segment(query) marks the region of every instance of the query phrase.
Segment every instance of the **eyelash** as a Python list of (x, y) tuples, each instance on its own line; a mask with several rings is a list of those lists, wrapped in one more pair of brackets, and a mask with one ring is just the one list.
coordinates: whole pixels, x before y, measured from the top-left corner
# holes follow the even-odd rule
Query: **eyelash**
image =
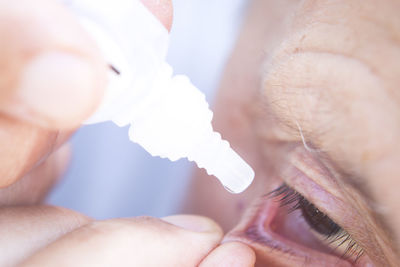
[(277, 201), (279, 201), (281, 206), (289, 206), (289, 213), (299, 209), (302, 216), (310, 227), (316, 232), (324, 236), (326, 240), (329, 244), (338, 243), (333, 251), (342, 246), (347, 244), (345, 251), (341, 256), (341, 258), (351, 258), (355, 257), (354, 263), (363, 255), (364, 251), (352, 238), (347, 232), (305, 198), (299, 193), (284, 183), (276, 189), (270, 192), (268, 196), (272, 198), (278, 198)]

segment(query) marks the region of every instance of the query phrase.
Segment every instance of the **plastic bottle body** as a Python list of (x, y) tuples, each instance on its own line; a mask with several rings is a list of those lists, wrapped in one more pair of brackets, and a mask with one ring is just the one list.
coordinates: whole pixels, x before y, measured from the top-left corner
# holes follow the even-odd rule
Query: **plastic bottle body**
[(165, 65), (165, 71), (161, 71), (162, 75), (158, 77), (153, 86), (150, 93), (156, 95), (149, 95), (147, 104), (141, 113), (131, 114), (132, 124), (129, 130), (130, 140), (139, 144), (154, 156), (168, 158), (173, 161), (183, 158), (187, 158), (206, 170), (208, 174), (217, 177), (226, 189), (233, 193), (239, 193), (246, 189), (254, 177), (254, 172), (250, 167), (230, 146), (228, 142), (222, 139), (220, 134), (213, 131), (211, 122), (213, 115), (204, 96), (190, 81), (186, 76), (179, 75), (169, 78), (172, 71), (169, 66)]
[(70, 3), (73, 9), (80, 15), (82, 24), (97, 42), (105, 57), (121, 74), (110, 71), (110, 83), (103, 102), (99, 109), (87, 123), (93, 123), (111, 120), (121, 127), (130, 124), (129, 135), (130, 140), (139, 144), (152, 155), (167, 158), (173, 161), (183, 158), (196, 162), (199, 167), (205, 168), (210, 175), (215, 175), (228, 190), (235, 193), (242, 192), (253, 181), (254, 173), (250, 166), (231, 149), (228, 142), (222, 140), (220, 134), (214, 132), (211, 123), (213, 115), (204, 96), (190, 81), (186, 76), (181, 75), (173, 76), (173, 70), (165, 61), (165, 56), (168, 45), (168, 34), (166, 30), (157, 20), (139, 1), (131, 0), (118, 0), (114, 1), (104, 0), (97, 1), (89, 0), (75, 0)]
[(125, 115), (134, 107), (138, 109), (150, 93), (152, 85), (158, 76), (165, 76), (164, 74), (160, 75), (160, 69), (165, 63), (166, 54), (168, 49), (169, 37), (168, 31), (161, 24), (147, 9), (139, 0), (62, 0), (78, 17), (82, 25), (95, 40), (107, 63), (117, 69), (119, 74), (109, 70), (109, 83), (103, 100), (98, 110), (86, 123), (96, 123), (111, 120), (120, 126), (129, 125), (132, 119)]

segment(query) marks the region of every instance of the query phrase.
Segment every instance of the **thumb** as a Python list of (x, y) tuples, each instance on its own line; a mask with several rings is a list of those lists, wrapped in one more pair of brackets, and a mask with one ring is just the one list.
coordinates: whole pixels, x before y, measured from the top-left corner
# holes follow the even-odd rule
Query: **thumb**
[(166, 217), (162, 220), (149, 217), (139, 217), (132, 219), (120, 219), (91, 223), (66, 235), (27, 260), (22, 266), (132, 266), (174, 266), (191, 267), (198, 266), (202, 259), (220, 243), (223, 234), (221, 228), (208, 218), (188, 215)]
[(25, 0), (14, 1), (0, 0), (0, 35), (3, 39), (0, 43), (0, 111), (45, 126), (61, 128), (69, 128), (77, 125), (93, 112), (101, 98), (106, 80), (106, 63), (102, 61), (100, 54), (93, 42), (70, 11), (61, 4), (53, 0), (39, 0), (35, 1)]
[[(46, 127), (62, 129), (76, 127), (89, 116), (96, 108), (101, 100), (106, 83), (107, 65), (104, 61), (94, 42), (81, 26), (75, 16), (64, 6), (59, 1), (51, 0), (24, 0), (14, 1), (0, 0), (0, 35), (2, 40), (0, 44), (0, 112)], [(172, 16), (172, 6), (170, 0), (141, 0), (166, 27), (170, 27)]]

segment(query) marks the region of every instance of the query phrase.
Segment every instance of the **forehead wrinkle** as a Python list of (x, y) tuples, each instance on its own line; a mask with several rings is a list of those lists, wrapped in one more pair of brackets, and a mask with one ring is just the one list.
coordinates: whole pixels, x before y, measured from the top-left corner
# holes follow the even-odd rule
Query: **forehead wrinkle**
[[(400, 3), (395, 4), (391, 1), (385, 1), (385, 4), (380, 4), (370, 0), (366, 1), (360, 0), (349, 2), (345, 0), (327, 1), (313, 0), (315, 1), (303, 1), (293, 24), (290, 38), (283, 43), (275, 55), (275, 59), (279, 61), (298, 52), (312, 52), (329, 53), (353, 59), (368, 68), (372, 74), (378, 76), (390, 97), (400, 99), (400, 90), (397, 90), (400, 80), (400, 32), (396, 26), (400, 26), (400, 18), (397, 14)], [(281, 65), (276, 60), (273, 65)]]
[[(296, 122), (300, 124), (307, 144), (328, 154), (336, 163), (336, 167), (347, 173), (351, 173), (351, 177), (365, 177), (374, 166), (376, 161), (384, 160), (389, 150), (393, 150), (395, 142), (400, 136), (398, 100), (387, 94), (387, 90), (380, 82), (380, 78), (361, 62), (339, 55), (318, 52), (318, 61), (325, 56), (338, 58), (343, 64), (336, 65), (333, 69), (328, 66), (335, 61), (330, 60), (310, 68), (305, 71), (301, 69), (304, 64), (297, 62), (293, 70), (283, 62), (278, 62), (281, 64), (278, 73), (270, 73), (266, 76), (273, 79), (266, 81), (266, 90), (268, 102), (278, 121), (294, 136), (301, 138)], [(304, 105), (303, 101), (306, 97), (310, 97), (310, 91), (314, 105)], [(350, 180), (353, 187), (360, 188), (354, 180)], [(296, 71), (297, 79), (288, 75)], [(313, 75), (313, 79), (308, 79), (309, 75)], [(342, 72), (347, 71), (351, 70), (351, 74)], [(319, 76), (320, 80), (314, 78)]]
[[(312, 139), (315, 144), (321, 139), (325, 144), (329, 141), (326, 137), (330, 135), (339, 136), (342, 141), (353, 138), (358, 139), (376, 130), (371, 124), (392, 126), (397, 124), (384, 123), (387, 116), (400, 113), (398, 109), (392, 102), (394, 98), (381, 93), (385, 92), (378, 78), (365, 65), (354, 59), (344, 57), (340, 55), (312, 52), (314, 53), (304, 53), (300, 56), (317, 56), (319, 61), (325, 57), (317, 66), (303, 67), (309, 63), (302, 64), (297, 61), (297, 65), (291, 66), (292, 62), (280, 62), (281, 67), (267, 74), (267, 78), (272, 78), (267, 84), (265, 92), (270, 104), (278, 119), (284, 123), (290, 131), (300, 137), (296, 123), (301, 125), (304, 136)], [(374, 142), (381, 133), (374, 133), (375, 138), (369, 138)], [(295, 72), (296, 77), (288, 76)], [(284, 65), (289, 65), (289, 70)], [(293, 66), (295, 70), (290, 71)], [(339, 141), (336, 145), (343, 143)]]

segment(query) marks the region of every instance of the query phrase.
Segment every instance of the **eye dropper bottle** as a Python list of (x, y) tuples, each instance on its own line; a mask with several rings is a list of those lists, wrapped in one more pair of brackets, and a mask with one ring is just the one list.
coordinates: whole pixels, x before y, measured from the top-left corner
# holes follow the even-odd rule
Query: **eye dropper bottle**
[(82, 24), (97, 43), (106, 61), (110, 64), (109, 83), (103, 101), (98, 110), (86, 123), (95, 123), (111, 120), (120, 127), (130, 125), (129, 132), (130, 140), (140, 145), (153, 156), (159, 156), (174, 161), (185, 157), (194, 162), (201, 168), (205, 168), (208, 174), (217, 177), (224, 187), (232, 193), (239, 193), (245, 190), (251, 183), (254, 178), (254, 171), (230, 146), (228, 142), (221, 139), (221, 135), (213, 130), (211, 123), (213, 114), (209, 108), (204, 95), (194, 86), (186, 76), (180, 75), (173, 76), (173, 70), (165, 61), (169, 40), (168, 31), (139, 0), (63, 0), (78, 16)]

